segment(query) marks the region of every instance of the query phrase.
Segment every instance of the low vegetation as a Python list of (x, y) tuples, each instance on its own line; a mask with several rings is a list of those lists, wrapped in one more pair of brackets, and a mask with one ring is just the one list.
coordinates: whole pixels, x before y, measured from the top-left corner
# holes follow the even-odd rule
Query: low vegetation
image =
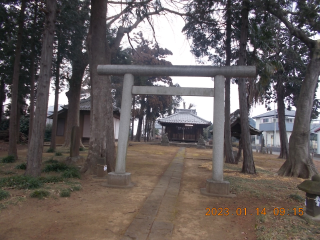
[(0, 190), (0, 201), (10, 197), (10, 193), (1, 189)]
[(70, 189), (62, 189), (60, 193), (60, 197), (70, 197), (71, 193)]
[(23, 163), (16, 165), (15, 168), (16, 169), (26, 170), (26, 165), (27, 167), (26, 163)]
[(56, 151), (52, 148), (50, 148), (45, 152), (50, 153), (54, 153)]
[(55, 156), (62, 156), (64, 155), (60, 152), (56, 151), (55, 154)]
[(15, 157), (11, 155), (5, 157), (0, 161), (3, 163), (11, 163), (15, 162)]
[(57, 162), (59, 161), (54, 162), (55, 160), (50, 161), (52, 162), (46, 162), (46, 164), (43, 170), (43, 172), (62, 172), (70, 168), (69, 167), (67, 164), (66, 164), (62, 162)]
[(48, 197), (50, 194), (50, 192), (45, 190), (37, 190), (33, 191), (30, 195), (30, 197), (35, 198), (42, 199)]

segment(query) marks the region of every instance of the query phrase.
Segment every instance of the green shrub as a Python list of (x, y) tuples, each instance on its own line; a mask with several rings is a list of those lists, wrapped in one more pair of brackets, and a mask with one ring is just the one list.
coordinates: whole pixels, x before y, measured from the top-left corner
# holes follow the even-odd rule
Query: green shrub
[(52, 153), (56, 151), (54, 149), (50, 147), (46, 152), (48, 153)]
[(59, 176), (47, 176), (45, 177), (41, 177), (39, 178), (41, 182), (46, 183), (50, 183), (63, 182), (64, 178), (63, 180), (63, 177)]
[(76, 185), (71, 187), (71, 191), (80, 191), (82, 189), (81, 185)]
[(11, 187), (19, 189), (35, 189), (41, 187), (43, 184), (43, 182), (38, 178), (27, 176), (22, 175), (18, 176), (14, 176), (0, 179), (0, 187)]
[(51, 140), (52, 125), (53, 124), (46, 124), (45, 132), (44, 141), (46, 142), (50, 142)]
[(15, 157), (12, 155), (8, 155), (10, 156), (5, 157), (2, 159), (2, 163), (13, 163), (15, 161)]
[(49, 196), (50, 194), (48, 191), (44, 190), (37, 190), (33, 192), (30, 194), (30, 197), (35, 198), (42, 199)]
[(79, 150), (80, 151), (85, 151), (85, 148), (84, 147), (80, 147)]
[(23, 163), (16, 165), (15, 169), (19, 169), (26, 170), (27, 165), (25, 164), (27, 163)]
[(49, 164), (58, 163), (59, 161), (58, 160), (54, 160), (53, 158), (48, 159), (50, 160), (45, 161), (45, 164)]
[(66, 170), (70, 167), (64, 163), (60, 162), (55, 162), (57, 163), (47, 164), (43, 170), (45, 172), (61, 172)]
[(70, 197), (71, 192), (70, 191), (69, 189), (62, 189), (60, 193), (60, 197)]
[(63, 171), (62, 176), (62, 177), (67, 178), (79, 178), (80, 180), (80, 173), (78, 169), (74, 167), (69, 167), (67, 170)]
[(21, 116), (20, 121), (20, 132), (26, 135), (27, 137), (29, 133), (29, 117), (23, 116)]
[(61, 152), (57, 152), (56, 151), (55, 156), (62, 156), (63, 154)]
[(1, 189), (0, 190), (0, 201), (9, 197), (10, 197), (10, 196), (9, 192), (5, 191)]
[(0, 178), (0, 188), (3, 187), (10, 187), (20, 189), (33, 189), (40, 188), (45, 183), (50, 183), (63, 182), (63, 180), (64, 180), (62, 176), (53, 176), (37, 177), (33, 177), (21, 175), (20, 176), (16, 176), (3, 178)]

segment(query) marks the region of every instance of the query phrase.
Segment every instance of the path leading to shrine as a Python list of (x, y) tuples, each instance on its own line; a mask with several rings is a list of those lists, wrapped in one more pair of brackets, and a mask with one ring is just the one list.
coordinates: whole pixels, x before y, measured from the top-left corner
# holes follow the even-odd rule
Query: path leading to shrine
[(183, 167), (183, 163), (185, 152), (185, 148), (180, 148), (177, 154), (165, 172), (160, 179), (158, 183), (143, 205), (139, 212), (134, 219), (127, 230), (122, 240), (137, 239), (141, 240), (150, 239), (157, 239), (162, 240), (167, 239), (171, 239), (173, 228), (173, 224), (174, 216), (177, 200), (179, 193)]

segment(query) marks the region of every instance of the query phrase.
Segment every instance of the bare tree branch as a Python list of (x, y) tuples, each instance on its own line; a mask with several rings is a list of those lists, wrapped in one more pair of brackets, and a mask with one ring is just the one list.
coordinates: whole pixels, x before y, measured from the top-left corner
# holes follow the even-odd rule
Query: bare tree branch
[(142, 2), (138, 2), (134, 1), (129, 4), (120, 13), (113, 16), (107, 18), (107, 21), (111, 19), (112, 19), (111, 21), (107, 23), (107, 27), (111, 26), (111, 24), (112, 24), (118, 19), (125, 13), (134, 8), (138, 6), (141, 6), (146, 5), (152, 1), (153, 0), (149, 0)]
[(153, 11), (155, 12), (151, 12), (142, 17), (137, 17), (136, 21), (130, 26), (125, 28), (121, 26), (121, 27), (118, 28), (117, 34), (115, 40), (113, 44), (110, 48), (111, 51), (115, 51), (120, 45), (122, 39), (125, 33), (129, 33), (134, 29), (146, 18), (153, 15), (159, 14), (162, 11)]

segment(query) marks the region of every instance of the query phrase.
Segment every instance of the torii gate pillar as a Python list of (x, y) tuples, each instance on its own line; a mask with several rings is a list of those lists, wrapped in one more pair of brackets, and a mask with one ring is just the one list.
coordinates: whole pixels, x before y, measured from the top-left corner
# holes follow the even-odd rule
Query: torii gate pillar
[(225, 77), (221, 75), (217, 75), (214, 79), (214, 98), (213, 134), (213, 141), (212, 164), (212, 179), (207, 179), (205, 188), (200, 189), (201, 194), (210, 196), (225, 197), (233, 197), (236, 195), (230, 193), (229, 187), (230, 183), (223, 180), (223, 174), (224, 154), (223, 156), (224, 148), (224, 123), (225, 119), (224, 102)]

